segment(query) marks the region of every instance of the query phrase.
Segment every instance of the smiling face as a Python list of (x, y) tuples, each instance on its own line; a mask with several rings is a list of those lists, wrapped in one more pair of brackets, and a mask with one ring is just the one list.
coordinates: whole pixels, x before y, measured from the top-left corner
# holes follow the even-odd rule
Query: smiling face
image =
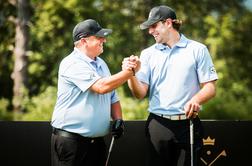
[(98, 56), (102, 53), (103, 53), (103, 43), (107, 42), (106, 41), (106, 38), (102, 37), (101, 37), (92, 36), (88, 37), (84, 39), (86, 43), (86, 48), (88, 56), (89, 56), (93, 59)]
[(154, 24), (149, 27), (149, 34), (153, 36), (157, 44), (158, 43), (167, 43), (169, 40), (169, 36), (170, 32), (169, 29), (172, 28), (172, 23), (171, 19), (165, 19), (167, 20), (163, 20), (158, 22)]

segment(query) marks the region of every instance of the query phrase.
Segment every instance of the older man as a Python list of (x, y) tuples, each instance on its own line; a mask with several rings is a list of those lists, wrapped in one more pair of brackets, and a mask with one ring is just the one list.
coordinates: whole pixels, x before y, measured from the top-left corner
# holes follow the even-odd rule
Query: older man
[[(111, 76), (109, 69), (104, 61), (98, 57), (103, 51), (103, 45), (106, 41), (106, 36), (111, 34), (112, 30), (102, 28), (95, 20), (89, 19), (76, 25), (73, 31), (74, 49), (71, 54), (64, 58), (60, 64), (58, 76), (58, 93), (57, 100), (53, 114), (52, 119), (53, 132), (51, 141), (52, 159), (52, 166), (104, 166), (106, 157), (106, 147), (103, 138), (109, 132), (110, 118), (115, 119), (112, 128), (112, 134), (115, 138), (119, 138), (123, 132), (123, 125), (121, 106), (117, 95), (115, 89), (128, 80), (137, 70), (125, 70)], [(140, 65), (138, 62), (130, 66), (134, 68)]]

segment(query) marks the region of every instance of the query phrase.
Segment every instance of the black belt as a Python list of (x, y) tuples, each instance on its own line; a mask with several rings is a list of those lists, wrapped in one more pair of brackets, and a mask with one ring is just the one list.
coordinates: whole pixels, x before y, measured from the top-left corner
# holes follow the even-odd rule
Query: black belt
[(66, 131), (61, 129), (53, 128), (53, 134), (64, 137), (69, 138), (76, 140), (89, 141), (92, 143), (96, 140), (99, 139), (103, 138), (101, 137), (97, 137), (93, 138), (89, 137), (84, 137), (78, 134)]

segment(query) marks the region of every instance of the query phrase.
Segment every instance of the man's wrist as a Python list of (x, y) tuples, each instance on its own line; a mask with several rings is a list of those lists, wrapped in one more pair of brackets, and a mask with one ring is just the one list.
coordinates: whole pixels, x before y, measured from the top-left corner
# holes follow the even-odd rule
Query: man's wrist
[(135, 70), (136, 69), (132, 68), (133, 76), (135, 76)]

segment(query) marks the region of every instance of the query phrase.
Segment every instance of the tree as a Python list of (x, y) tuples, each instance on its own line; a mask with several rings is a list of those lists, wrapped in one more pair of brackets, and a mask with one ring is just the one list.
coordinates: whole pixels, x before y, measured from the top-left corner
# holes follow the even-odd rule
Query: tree
[[(205, 110), (201, 114), (202, 118), (223, 119), (252, 119), (252, 115), (250, 112), (252, 105), (252, 79), (251, 75), (252, 69), (252, 51), (251, 47), (252, 35), (251, 31), (252, 21), (252, 13), (244, 5), (244, 0), (231, 0), (223, 2), (218, 0), (192, 0), (188, 1), (180, 0), (136, 0), (132, 1), (114, 0), (69, 0), (65, 1), (59, 0), (39, 0), (23, 1), (11, 0), (0, 2), (0, 84), (1, 89), (0, 94), (0, 118), (10, 117), (2, 111), (16, 99), (21, 99), (25, 94), (25, 100), (22, 101), (21, 108), (25, 108), (27, 117), (31, 112), (30, 120), (39, 114), (44, 117), (45, 110), (49, 109), (46, 114), (50, 116), (55, 100), (52, 96), (56, 94), (57, 75), (59, 64), (63, 57), (69, 54), (73, 47), (72, 34), (72, 30), (76, 23), (85, 19), (92, 18), (97, 20), (102, 26), (113, 29), (113, 33), (108, 38), (104, 48), (105, 50), (101, 57), (108, 63), (112, 74), (121, 70), (121, 62), (124, 57), (132, 54), (139, 55), (141, 50), (149, 46), (155, 42), (148, 32), (139, 30), (139, 24), (146, 20), (150, 9), (155, 5), (165, 4), (175, 9), (178, 17), (184, 22), (180, 31), (188, 37), (201, 42), (207, 45), (213, 58), (219, 77), (216, 97), (204, 106)], [(125, 84), (122, 99), (125, 111), (127, 117), (139, 119), (144, 116), (146, 112), (147, 102), (133, 99)], [(23, 25), (29, 33), (24, 33), (21, 28), (19, 32), (30, 40), (23, 43), (22, 52), (17, 56), (17, 46), (22, 46), (16, 43), (14, 50), (15, 38), (15, 25), (10, 23), (8, 20), (14, 20), (18, 23), (17, 19), (23, 20)], [(19, 98), (14, 97), (12, 89), (13, 82), (10, 77), (12, 71), (16, 71), (16, 65), (19, 57), (24, 65), (22, 69), (23, 73), (18, 71), (21, 76), (18, 82), (21, 82), (23, 88), (18, 88), (22, 93)], [(34, 8), (33, 12), (31, 15), (29, 9), (25, 9), (28, 15), (26, 20), (21, 16), (17, 3), (22, 3), (26, 2)], [(27, 93), (23, 93), (24, 87), (28, 85)], [(29, 49), (29, 64), (27, 56), (27, 46)], [(12, 57), (15, 49), (15, 59)], [(42, 120), (47, 120), (51, 117), (47, 117)], [(13, 74), (12, 78), (17, 80)]]
[(29, 26), (28, 26), (30, 15), (29, 8), (29, 0), (17, 0), (16, 2), (18, 14), (16, 20), (15, 19), (16, 26), (15, 45), (14, 54), (15, 58), (14, 65), (14, 69), (12, 75), (12, 79), (14, 80), (13, 95), (14, 93), (13, 99), (14, 112), (21, 112), (23, 108), (21, 107), (23, 97), (24, 97), (25, 90), (27, 86), (27, 73), (28, 61), (27, 50), (29, 34)]

